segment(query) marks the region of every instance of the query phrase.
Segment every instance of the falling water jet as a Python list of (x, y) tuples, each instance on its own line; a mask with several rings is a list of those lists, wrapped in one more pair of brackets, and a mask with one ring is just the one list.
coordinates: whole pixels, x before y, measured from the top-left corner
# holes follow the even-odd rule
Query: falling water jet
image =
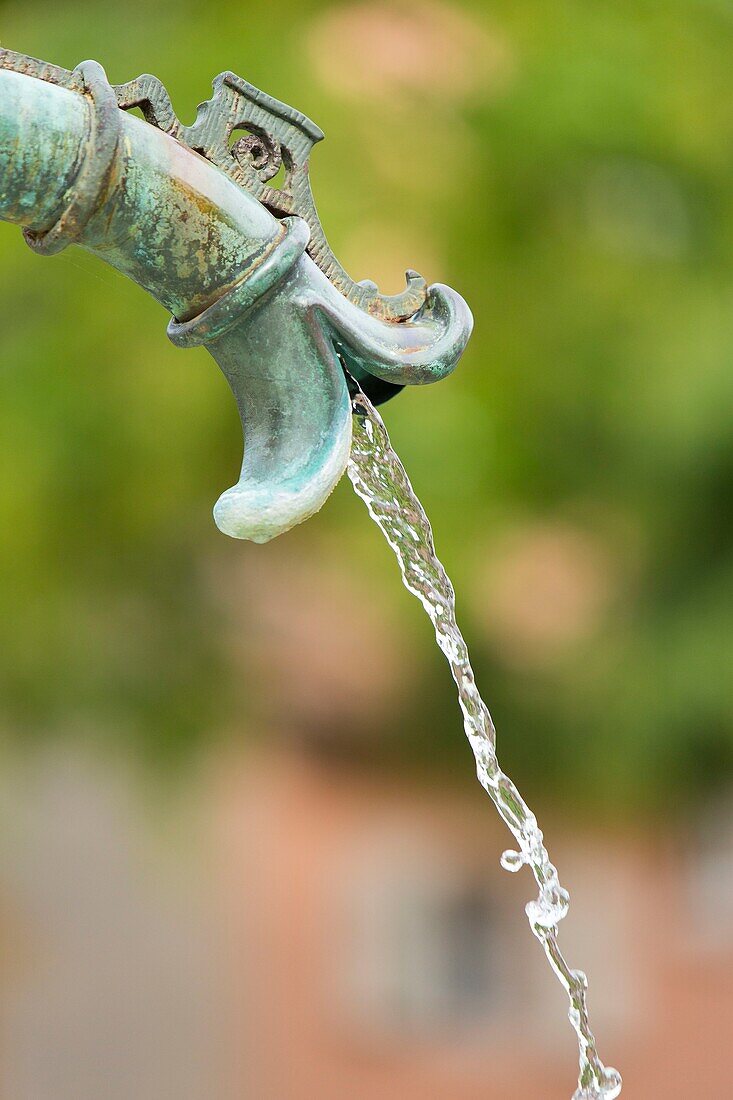
[(531, 869), (539, 889), (538, 898), (527, 903), (526, 912), (533, 933), (541, 943), (551, 967), (569, 997), (569, 1019), (577, 1036), (579, 1055), (579, 1078), (573, 1100), (616, 1100), (623, 1086), (619, 1072), (600, 1061), (587, 1010), (587, 980), (584, 972), (570, 968), (558, 944), (558, 924), (568, 913), (569, 893), (561, 886), (555, 866), (551, 863), (538, 822), (511, 779), (500, 768), (495, 748), (496, 732), (491, 715), (478, 690), (465, 641), (456, 621), (454, 588), (435, 552), (431, 524), (389, 439), (383, 421), (367, 397), (351, 385), (353, 421), (352, 446), (347, 471), (354, 488), (397, 557), (405, 586), (421, 603), (433, 625), (438, 646), (447, 659), (456, 686), (466, 735), (475, 757), (477, 775), (518, 844), (519, 850), (505, 850), (500, 861), (503, 868), (516, 873), (525, 865)]

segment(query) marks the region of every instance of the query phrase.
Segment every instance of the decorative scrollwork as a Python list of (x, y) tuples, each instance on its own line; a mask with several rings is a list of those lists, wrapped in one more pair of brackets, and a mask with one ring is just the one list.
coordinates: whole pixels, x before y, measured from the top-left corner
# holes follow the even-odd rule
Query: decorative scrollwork
[(231, 153), (242, 168), (248, 165), (256, 172), (262, 183), (266, 183), (277, 175), (283, 165), (283, 157), (280, 142), (266, 134), (260, 133), (250, 133), (236, 140), (231, 147)]

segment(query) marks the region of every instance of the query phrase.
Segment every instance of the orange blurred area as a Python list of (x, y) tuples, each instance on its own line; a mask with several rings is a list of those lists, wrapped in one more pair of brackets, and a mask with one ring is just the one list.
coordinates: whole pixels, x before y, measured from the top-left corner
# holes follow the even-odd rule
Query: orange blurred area
[[(529, 879), (500, 872), (497, 857), (507, 839), (485, 803), (468, 788), (461, 793), (392, 776), (376, 776), (309, 750), (268, 748), (222, 757), (196, 788), (163, 814), (141, 798), (139, 779), (95, 761), (84, 751), (48, 752), (33, 765), (6, 768), (3, 793), (2, 955), (3, 1097), (64, 1100), (71, 1097), (281, 1098), (340, 1097), (412, 1099), (426, 1095), (466, 1100), (511, 1096), (560, 1100), (572, 1091), (575, 1054), (564, 1002), (527, 927), (521, 907), (531, 894)], [(596, 1034), (622, 1065), (628, 1096), (664, 1095), (674, 1100), (716, 1095), (724, 1066), (733, 988), (733, 815), (720, 806), (694, 837), (680, 838), (627, 829), (567, 831), (559, 808), (550, 819), (552, 849), (574, 900), (561, 934), (564, 949), (591, 975), (590, 1002)]]

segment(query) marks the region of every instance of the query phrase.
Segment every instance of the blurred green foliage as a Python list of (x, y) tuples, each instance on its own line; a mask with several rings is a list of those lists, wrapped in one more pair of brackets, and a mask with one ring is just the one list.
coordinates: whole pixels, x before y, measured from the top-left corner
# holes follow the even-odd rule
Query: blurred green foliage
[[(69, 67), (89, 56), (102, 62), (113, 82), (151, 71), (165, 81), (181, 119), (190, 123), (216, 72), (229, 68), (311, 115), (328, 135), (311, 160), (314, 189), (332, 245), (355, 277), (376, 277), (396, 290), (403, 264), (459, 288), (472, 306), (477, 324), (470, 348), (451, 381), (402, 395), (385, 410), (388, 427), (430, 515), (499, 729), (503, 762), (529, 796), (545, 790), (595, 808), (652, 809), (671, 797), (693, 800), (733, 777), (733, 104), (729, 73), (733, 44), (733, 7), (720, 0), (522, 0), (424, 5), (288, 3), (253, 5), (214, 0), (201, 4), (0, 3), (1, 43)], [(9, 225), (0, 233), (0, 285), (5, 318), (0, 410), (0, 700), (3, 726), (22, 740), (87, 732), (168, 764), (223, 735), (268, 725), (268, 691), (239, 651), (258, 652), (257, 622), (239, 607), (233, 646), (231, 612), (238, 590), (216, 580), (253, 569), (271, 552), (280, 564), (314, 559), (330, 544), (353, 579), (354, 617), (372, 590), (410, 652), (394, 719), (379, 718), (372, 752), (405, 761), (418, 745), (426, 763), (470, 773), (451, 686), (425, 625), (401, 588), (384, 546), (344, 482), (321, 514), (272, 549), (228, 542), (214, 529), (209, 508), (239, 468), (239, 423), (227, 386), (204, 351), (181, 353), (167, 343), (161, 309), (114, 273), (73, 248), (52, 261), (36, 258)]]

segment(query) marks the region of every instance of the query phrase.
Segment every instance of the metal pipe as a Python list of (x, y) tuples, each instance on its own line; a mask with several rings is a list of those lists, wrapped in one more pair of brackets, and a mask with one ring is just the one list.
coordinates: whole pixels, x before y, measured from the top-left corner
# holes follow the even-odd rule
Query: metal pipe
[[(232, 536), (263, 542), (308, 517), (321, 506), (345, 470), (351, 439), (350, 403), (342, 364), (361, 380), (379, 379), (393, 386), (430, 382), (452, 370), (470, 334), (471, 316), (462, 298), (444, 286), (421, 289), (422, 280), (411, 272), (403, 295), (384, 299), (371, 284), (352, 284), (329, 252), (302, 176), (304, 141), (320, 133), (307, 119), (227, 73), (217, 79), (214, 98), (201, 106), (195, 125), (185, 129), (176, 119), (162, 85), (150, 76), (113, 89), (96, 62), (86, 62), (71, 72), (0, 49), (0, 218), (23, 226), (29, 245), (41, 253), (52, 253), (72, 242), (95, 254), (145, 288), (173, 315), (168, 334), (179, 347), (204, 343), (224, 372), (237, 400), (246, 440), (240, 481), (218, 500), (214, 513), (219, 528)], [(250, 169), (262, 160), (257, 144), (274, 148), (276, 133), (290, 173), (288, 187), (265, 204), (261, 168), (253, 184)], [(232, 134), (246, 127), (250, 136), (245, 161), (230, 143)], [(142, 104), (148, 122), (126, 112), (128, 107)]]

